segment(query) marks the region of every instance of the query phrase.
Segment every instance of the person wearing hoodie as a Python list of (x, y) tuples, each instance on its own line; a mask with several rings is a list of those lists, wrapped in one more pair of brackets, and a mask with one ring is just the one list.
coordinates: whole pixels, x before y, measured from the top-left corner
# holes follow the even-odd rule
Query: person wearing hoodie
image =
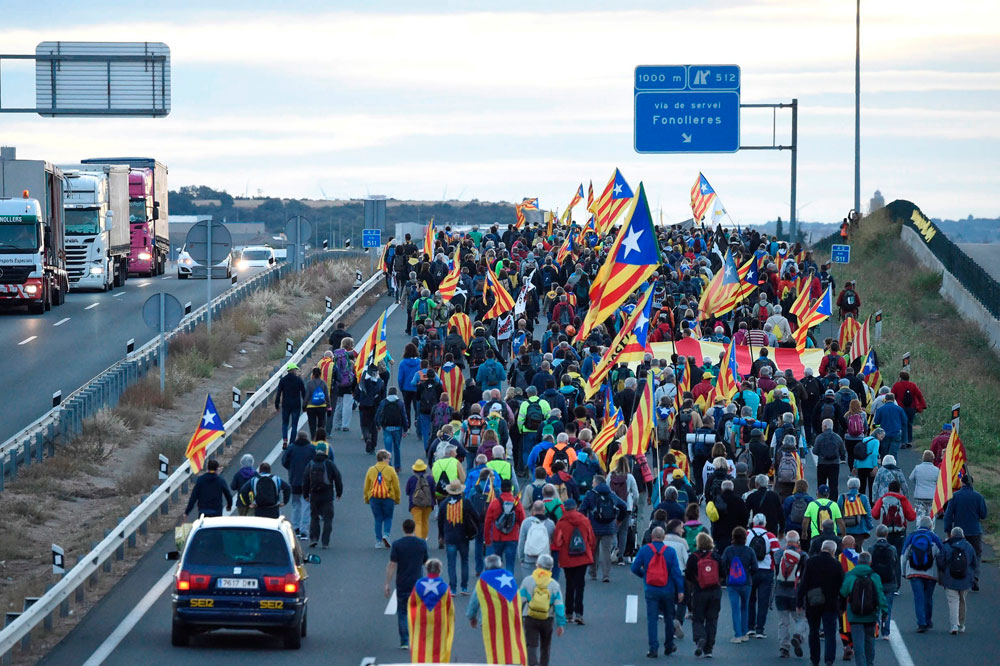
[[(679, 565), (687, 563), (689, 555), (689, 547), (684, 535), (684, 525), (682, 520), (671, 518), (663, 528), (665, 532), (664, 543), (675, 551)], [(683, 622), (686, 615), (687, 604), (691, 598), (687, 595), (689, 591), (688, 586), (684, 583), (685, 598), (677, 604), (673, 623), (675, 639), (684, 639)], [(652, 532), (655, 527), (650, 528), (650, 543), (652, 540)]]
[(943, 544), (938, 536), (933, 532), (931, 518), (926, 516), (918, 520), (918, 528), (907, 536), (900, 558), (903, 564), (903, 576), (910, 581), (918, 628), (917, 633), (924, 633), (932, 627), (933, 609), (933, 593), (939, 578), (937, 556), (943, 548)]
[(492, 348), (488, 348), (485, 353), (486, 357), (485, 362), (478, 366), (475, 375), (476, 382), (479, 386), (481, 391), (500, 389), (506, 375), (504, 367), (496, 358), (496, 354)]
[[(232, 494), (225, 482), (219, 475), (219, 464), (217, 460), (212, 459), (207, 461), (204, 472), (198, 476), (192, 489), (184, 514), (186, 517), (197, 504), (199, 514), (208, 517), (215, 517), (223, 515), (223, 503), (228, 511), (232, 506)], [(249, 479), (246, 483), (250, 483)]]
[(837, 503), (848, 535), (853, 535), (860, 551), (866, 539), (871, 535), (874, 525), (871, 505), (868, 497), (860, 492), (860, 480), (856, 477), (850, 477), (847, 483), (847, 492), (839, 496)]
[(917, 512), (906, 496), (902, 492), (898, 481), (894, 479), (889, 485), (889, 491), (875, 502), (872, 508), (872, 517), (881, 521), (887, 529), (887, 541), (896, 548), (897, 554), (902, 551), (909, 523), (917, 520)]
[(379, 450), (376, 455), (376, 463), (367, 470), (364, 482), (363, 501), (370, 506), (374, 521), (374, 528), (376, 539), (376, 548), (391, 548), (391, 543), (389, 539), (394, 508), (400, 501), (401, 497), (398, 476), (390, 463), (392, 454), (385, 450)]
[(378, 429), (375, 419), (377, 408), (386, 395), (386, 386), (378, 371), (378, 367), (374, 364), (370, 364), (367, 368), (356, 388), (355, 395), (359, 410), (362, 434), (365, 444), (366, 453), (373, 453), (376, 446)]
[(565, 502), (563, 515), (557, 522), (552, 541), (552, 551), (558, 554), (558, 559), (566, 577), (566, 611), (568, 621), (573, 621), (580, 625), (584, 625), (584, 593), (587, 567), (593, 564), (597, 543), (590, 521), (577, 510), (577, 504), (575, 500), (570, 499)]
[(922, 455), (922, 461), (914, 467), (908, 479), (912, 490), (912, 503), (918, 519), (924, 516), (931, 516), (933, 522), (933, 500), (936, 489), (937, 481), (940, 476), (940, 470), (934, 463), (935, 453), (931, 450), (925, 450)]
[[(543, 554), (538, 557), (534, 570), (531, 575), (524, 578), (519, 589), (519, 602), (523, 604), (523, 621), (527, 651), (528, 663), (548, 666), (553, 629), (557, 636), (562, 636), (567, 622), (565, 606), (558, 581), (553, 579), (553, 558), (549, 555)], [(536, 592), (540, 588), (546, 590), (545, 596), (537, 595), (538, 601), (536, 601)], [(547, 599), (547, 609), (545, 602), (540, 599)]]
[(888, 640), (891, 630), (891, 620), (894, 598), (900, 586), (901, 578), (901, 570), (899, 556), (899, 550), (887, 540), (889, 531), (886, 525), (879, 525), (875, 531), (876, 542), (868, 549), (872, 556), (871, 566), (881, 579), (884, 593), (887, 599), (888, 611), (880, 618), (880, 634), (884, 640)]
[(304, 470), (302, 492), (303, 496), (309, 503), (311, 517), (309, 531), (310, 546), (314, 547), (321, 541), (323, 549), (329, 547), (334, 512), (333, 503), (342, 496), (343, 488), (342, 478), (339, 470), (331, 458), (329, 444), (322, 441), (316, 444), (314, 457)]
[(908, 482), (905, 473), (898, 467), (895, 455), (887, 455), (882, 458), (882, 465), (877, 471), (872, 484), (872, 489), (871, 498), (876, 501), (884, 495), (889, 492), (889, 486), (892, 481), (899, 481), (902, 495), (909, 495)]
[(684, 581), (675, 550), (664, 543), (665, 533), (661, 528), (655, 528), (652, 533), (652, 542), (640, 548), (630, 568), (632, 573), (644, 580), (644, 597), (646, 602), (647, 628), (649, 648), (647, 657), (655, 659), (658, 655), (658, 623), (660, 615), (664, 618), (665, 628), (664, 653), (668, 656), (677, 650), (674, 644), (674, 629), (675, 603), (684, 602)]
[(950, 633), (954, 635), (965, 632), (966, 612), (966, 598), (969, 591), (974, 586), (975, 573), (978, 569), (978, 556), (972, 545), (966, 540), (964, 530), (956, 526), (951, 529), (950, 536), (945, 542), (937, 557), (937, 564), (941, 577), (941, 584), (944, 589), (948, 605), (950, 622)]
[(571, 498), (579, 500), (579, 491), (573, 478), (567, 471), (567, 466), (562, 460), (557, 460), (551, 464), (552, 474), (546, 479), (547, 483), (551, 484), (556, 487), (558, 494), (562, 499)]
[(517, 549), (520, 533), (520, 527), (525, 519), (525, 512), (523, 507), (512, 493), (512, 484), (506, 480), (502, 480), (500, 487), (501, 492), (488, 506), (484, 522), (484, 545), (492, 549), (492, 553), (503, 557), (505, 568), (513, 572), (516, 563)]
[(238, 515), (243, 516), (249, 515), (250, 507), (243, 502), (243, 498), (239, 496), (238, 491), (252, 478), (256, 475), (255, 463), (254, 458), (251, 454), (244, 454), (240, 460), (240, 468), (234, 475), (229, 488), (236, 493), (236, 506)]
[[(416, 344), (408, 343), (404, 349), (403, 357), (400, 361), (397, 370), (397, 384), (402, 394), (403, 405), (407, 416), (406, 420), (407, 424), (413, 423), (414, 415), (419, 415), (419, 408), (417, 404), (416, 383), (414, 379), (418, 376), (421, 364)], [(408, 425), (404, 429), (404, 433), (409, 429)]]
[[(304, 432), (299, 432), (293, 444), (283, 451), (281, 458), (281, 463), (288, 473), (288, 480), (291, 487), (291, 501), (292, 513), (290, 521), (294, 530), (300, 538), (304, 538), (308, 530), (310, 520), (308, 503), (303, 496), (303, 480), (305, 469), (315, 456), (316, 448)], [(326, 435), (325, 429), (320, 427), (311, 436), (318, 441), (325, 441)]]
[(395, 468), (399, 473), (401, 462), (401, 453), (400, 448), (402, 435), (409, 427), (408, 415), (404, 403), (398, 396), (396, 387), (388, 388), (388, 393), (384, 399), (380, 401), (376, 410), (374, 419), (375, 427), (383, 430), (383, 447), (391, 453)]
[(309, 432), (309, 439), (315, 441), (317, 429), (321, 427), (325, 428), (327, 413), (332, 402), (330, 397), (329, 388), (326, 380), (322, 378), (322, 371), (320, 366), (312, 369), (310, 380), (305, 384), (305, 393), (306, 397), (305, 410), (307, 417)]
[[(874, 641), (875, 627), (880, 615), (888, 612), (888, 606), (880, 577), (871, 567), (872, 556), (870, 552), (859, 552), (858, 563), (845, 575), (839, 594), (847, 600), (847, 619), (850, 625), (853, 644), (855, 648), (855, 659), (857, 666), (874, 666), (875, 648)], [(869, 579), (873, 585), (877, 600), (875, 612), (863, 613), (851, 600), (854, 596), (853, 592), (856, 585), (866, 585), (865, 579)]]
[(282, 421), (282, 436), (283, 448), (287, 447), (290, 432), (297, 431), (299, 416), (307, 397), (305, 384), (298, 374), (298, 365), (290, 362), (286, 366), (286, 374), (282, 376), (275, 393), (275, 409), (281, 413)]
[(626, 503), (612, 491), (604, 476), (595, 474), (593, 488), (586, 495), (580, 504), (579, 512), (589, 517), (594, 534), (598, 542), (597, 561), (591, 565), (590, 574), (591, 579), (596, 579), (598, 567), (600, 568), (603, 582), (610, 582), (611, 555), (612, 549), (616, 546), (618, 526), (619, 522), (625, 520), (628, 511)]

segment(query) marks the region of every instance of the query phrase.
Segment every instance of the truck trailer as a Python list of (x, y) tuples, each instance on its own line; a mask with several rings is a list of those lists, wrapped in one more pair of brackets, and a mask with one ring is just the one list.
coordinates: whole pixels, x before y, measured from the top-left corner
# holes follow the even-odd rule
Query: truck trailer
[(133, 157), (119, 158), (89, 158), (81, 161), (86, 164), (126, 165), (130, 167), (130, 204), (129, 213), (131, 232), (131, 244), (128, 263), (128, 272), (149, 277), (165, 273), (170, 248), (169, 237), (168, 191), (167, 180), (168, 168), (153, 158)]
[(62, 166), (66, 179), (64, 202), (66, 222), (66, 237), (64, 245), (71, 289), (95, 289), (106, 291), (125, 285), (130, 247), (129, 202), (129, 167), (121, 165), (79, 164)]
[(27, 306), (29, 313), (40, 314), (54, 306), (63, 304), (69, 288), (63, 245), (65, 222), (63, 204), (64, 175), (58, 167), (42, 160), (17, 160), (14, 147), (2, 147), (0, 151), (0, 306)]

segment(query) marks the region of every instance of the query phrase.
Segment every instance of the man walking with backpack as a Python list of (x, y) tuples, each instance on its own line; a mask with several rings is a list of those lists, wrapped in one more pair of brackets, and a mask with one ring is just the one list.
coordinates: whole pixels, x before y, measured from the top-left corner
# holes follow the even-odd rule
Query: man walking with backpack
[(841, 436), (834, 432), (832, 419), (823, 419), (822, 424), (822, 432), (815, 438), (812, 451), (817, 457), (816, 466), (817, 472), (817, 485), (827, 484), (831, 489), (831, 493), (835, 495), (839, 494), (839, 472), (841, 463), (847, 460), (847, 453), (845, 444)]
[[(830, 488), (826, 485), (820, 485), (817, 490), (817, 498), (808, 505), (803, 520), (803, 533), (808, 535), (810, 540), (819, 536), (825, 521), (830, 519), (836, 526), (836, 533), (842, 536), (847, 533), (838, 504), (829, 498)], [(810, 552), (814, 550), (810, 544)]]
[(603, 475), (595, 475), (593, 479), (593, 488), (586, 495), (580, 505), (580, 512), (589, 517), (593, 531), (598, 543), (596, 562), (591, 566), (590, 575), (591, 579), (596, 579), (598, 567), (600, 568), (603, 582), (610, 582), (611, 553), (617, 542), (618, 522), (626, 519), (627, 511), (627, 504), (611, 490)]
[(873, 571), (871, 566), (872, 556), (870, 552), (859, 552), (858, 562), (846, 575), (840, 589), (840, 593), (847, 601), (847, 619), (851, 627), (852, 642), (855, 648), (855, 661), (858, 666), (874, 666), (875, 652), (875, 626), (880, 614), (889, 612), (880, 576)]
[(325, 429), (327, 412), (331, 402), (329, 391), (326, 381), (321, 377), (322, 371), (320, 367), (312, 369), (311, 378), (305, 387), (305, 393), (308, 397), (305, 407), (309, 430), (309, 439), (315, 441), (317, 429), (321, 427)]
[(283, 448), (287, 447), (290, 434), (297, 432), (299, 417), (304, 403), (307, 397), (305, 385), (298, 373), (298, 365), (294, 363), (287, 363), (286, 368), (286, 373), (280, 380), (275, 393), (275, 409), (281, 413), (282, 421), (282, 436)]
[(749, 636), (760, 639), (766, 638), (765, 626), (774, 586), (776, 555), (781, 548), (778, 538), (766, 528), (766, 517), (760, 513), (753, 515), (752, 526), (748, 532), (748, 546), (757, 559), (757, 567), (751, 578), (751, 589), (748, 610), (748, 618)]
[[(342, 496), (343, 490), (342, 478), (339, 470), (329, 456), (329, 444), (320, 441), (316, 446), (313, 460), (307, 465), (303, 474), (303, 485), (302, 490), (303, 498), (309, 502), (311, 517), (309, 531), (310, 547), (315, 547), (321, 540), (323, 549), (329, 547), (334, 512), (333, 503)], [(322, 532), (319, 530), (322, 519)]]
[(336, 400), (331, 419), (331, 430), (348, 431), (353, 409), (353, 393), (356, 380), (354, 369), (354, 357), (357, 353), (353, 351), (354, 340), (350, 337), (344, 337), (341, 342), (341, 348), (334, 350), (333, 355), (333, 394), (330, 398)]
[(688, 602), (692, 615), (692, 638), (695, 643), (695, 657), (712, 657), (716, 637), (718, 617), (721, 609), (721, 577), (722, 563), (711, 536), (704, 532), (699, 532), (695, 538), (695, 548), (690, 551), (685, 567), (685, 577), (692, 595)]
[(258, 467), (258, 475), (246, 483), (239, 493), (251, 500), (248, 504), (254, 511), (254, 515), (258, 517), (278, 518), (280, 514), (280, 508), (286, 505), (290, 499), (291, 489), (290, 484), (286, 483), (279, 477), (272, 474), (270, 464), (262, 461)]
[(517, 424), (522, 437), (522, 464), (527, 466), (528, 455), (539, 441), (539, 430), (549, 413), (550, 409), (548, 402), (538, 397), (538, 389), (533, 385), (529, 385), (526, 390), (527, 399), (522, 402), (518, 411)]
[[(517, 559), (524, 571), (529, 571), (534, 569), (539, 557), (543, 555), (551, 555), (551, 545), (555, 530), (555, 523), (546, 516), (545, 508), (543, 502), (539, 500), (533, 503), (531, 507), (531, 515), (525, 519), (521, 526), (517, 551)], [(549, 567), (550, 573), (553, 567)]]
[(395, 469), (399, 472), (402, 460), (400, 447), (403, 431), (409, 428), (408, 416), (402, 400), (398, 396), (396, 387), (388, 388), (388, 394), (379, 404), (376, 410), (374, 419), (376, 428), (381, 428), (383, 433), (383, 447), (391, 453)]
[(796, 657), (802, 657), (806, 630), (806, 626), (803, 614), (796, 602), (798, 586), (808, 558), (801, 550), (799, 534), (793, 529), (785, 533), (786, 546), (774, 554), (775, 569), (774, 574), (775, 578), (774, 599), (775, 609), (778, 615), (778, 627), (779, 657), (788, 658), (790, 650), (794, 650)]
[(514, 573), (517, 557), (517, 546), (520, 534), (520, 528), (525, 519), (525, 513), (521, 503), (512, 495), (512, 483), (508, 480), (503, 480), (500, 487), (501, 491), (500, 495), (493, 499), (487, 510), (484, 525), (485, 532), (484, 541), (485, 546), (492, 547), (492, 553), (503, 557), (505, 567)]
[(500, 390), (502, 382), (504, 381), (506, 373), (502, 364), (496, 359), (496, 355), (493, 349), (490, 348), (485, 351), (486, 358), (484, 362), (479, 365), (474, 376), (477, 383), (483, 391), (491, 390), (495, 389)]
[(596, 539), (589, 520), (578, 511), (576, 500), (568, 499), (563, 507), (562, 517), (558, 520), (552, 542), (552, 549), (558, 556), (558, 560), (566, 576), (566, 604), (568, 620), (579, 625), (584, 625), (584, 591), (586, 580), (586, 570), (593, 562), (596, 549)]
[(376, 447), (378, 429), (375, 418), (378, 406), (386, 395), (386, 388), (385, 383), (379, 375), (378, 369), (375, 364), (370, 364), (358, 384), (356, 392), (356, 399), (358, 404), (362, 436), (365, 443), (366, 453), (373, 453)]
[(923, 633), (933, 626), (933, 593), (939, 577), (937, 556), (943, 548), (942, 542), (931, 528), (931, 517), (925, 516), (920, 519), (917, 530), (907, 536), (901, 556), (903, 563), (903, 576), (910, 580), (918, 628), (917, 633)]
[(807, 561), (797, 589), (797, 607), (805, 610), (809, 631), (809, 644), (810, 660), (813, 665), (820, 664), (820, 638), (821, 630), (824, 637), (823, 661), (828, 666), (832, 666), (836, 658), (836, 649), (838, 638), (838, 620), (840, 613), (840, 590), (844, 575), (841, 565), (836, 558), (837, 544), (833, 541), (827, 540), (822, 543), (815, 556), (810, 555)]
[(950, 538), (946, 540), (937, 557), (938, 568), (941, 575), (941, 584), (944, 589), (948, 604), (950, 623), (950, 633), (954, 635), (965, 632), (966, 610), (966, 597), (974, 582), (974, 573), (977, 568), (978, 560), (975, 550), (967, 540), (961, 527), (953, 527), (950, 533)]
[(913, 424), (916, 414), (926, 410), (926, 403), (921, 391), (915, 383), (911, 381), (909, 373), (905, 370), (899, 372), (899, 380), (893, 384), (891, 391), (895, 398), (896, 403), (902, 408), (907, 418), (906, 426), (903, 432), (902, 443), (902, 448), (911, 448), (913, 438)]
[(890, 625), (894, 599), (899, 588), (901, 578), (899, 550), (887, 540), (889, 531), (885, 524), (878, 526), (875, 531), (876, 541), (870, 549), (872, 560), (871, 565), (876, 574), (880, 577), (887, 602), (887, 610), (883, 615), (880, 622), (880, 635), (885, 640), (889, 639), (891, 627)]
[(644, 580), (644, 596), (646, 601), (647, 629), (649, 648), (646, 656), (655, 659), (658, 655), (658, 616), (663, 615), (665, 628), (664, 647), (664, 654), (669, 655), (676, 651), (674, 643), (674, 616), (675, 604), (683, 601), (684, 597), (683, 576), (681, 572), (675, 551), (664, 543), (665, 531), (658, 527), (651, 532), (652, 542), (640, 549), (632, 563), (631, 572)]
[(554, 580), (552, 574), (554, 563), (551, 555), (542, 554), (537, 557), (537, 563), (531, 575), (524, 578), (519, 589), (519, 599), (523, 604), (523, 621), (529, 666), (548, 666), (553, 629), (557, 636), (562, 636), (566, 622), (565, 606), (558, 581)]
[(962, 487), (954, 493), (946, 508), (944, 518), (944, 527), (946, 532), (950, 532), (954, 526), (961, 527), (964, 533), (964, 538), (974, 548), (976, 555), (976, 561), (973, 566), (974, 578), (972, 587), (973, 591), (978, 591), (979, 569), (979, 562), (982, 558), (982, 529), (981, 522), (987, 518), (988, 510), (983, 496), (974, 489), (972, 475), (967, 472), (962, 476)]
[[(288, 480), (291, 487), (291, 498), (292, 510), (291, 523), (298, 537), (304, 537), (307, 533), (309, 521), (309, 510), (308, 503), (303, 494), (303, 481), (305, 469), (315, 456), (316, 449), (304, 432), (300, 432), (294, 443), (284, 451), (281, 457), (281, 464), (288, 472)], [(325, 440), (326, 434), (324, 429), (320, 426), (314, 434), (320, 442)]]

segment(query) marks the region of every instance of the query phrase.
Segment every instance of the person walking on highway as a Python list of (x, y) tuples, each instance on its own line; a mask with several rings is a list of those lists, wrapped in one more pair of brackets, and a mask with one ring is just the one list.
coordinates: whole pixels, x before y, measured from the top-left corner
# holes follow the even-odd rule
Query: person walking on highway
[(760, 639), (766, 638), (765, 627), (775, 581), (776, 554), (781, 549), (779, 539), (766, 528), (766, 517), (758, 512), (752, 519), (752, 526), (748, 533), (748, 544), (757, 559), (757, 567), (751, 577), (752, 582), (748, 608), (748, 618), (749, 634), (753, 637)]
[(931, 528), (932, 523), (930, 517), (924, 516), (918, 522), (918, 529), (907, 536), (900, 558), (903, 564), (903, 576), (910, 581), (916, 617), (918, 633), (923, 633), (933, 626), (933, 592), (939, 578), (937, 556), (943, 548), (943, 543)]
[(747, 529), (737, 525), (732, 531), (731, 543), (722, 553), (722, 569), (726, 574), (726, 585), (730, 603), (734, 633), (731, 643), (741, 643), (749, 640), (749, 602), (752, 585), (752, 578), (757, 569), (757, 556), (747, 545)]
[(721, 608), (721, 581), (722, 561), (715, 549), (714, 542), (708, 532), (700, 532), (695, 537), (695, 549), (689, 553), (685, 567), (685, 578), (692, 597), (687, 601), (692, 613), (692, 638), (695, 643), (695, 656), (711, 658), (715, 644), (718, 619)]
[(908, 479), (912, 492), (912, 504), (918, 520), (924, 516), (931, 516), (933, 522), (933, 500), (936, 490), (937, 481), (940, 475), (940, 471), (934, 463), (934, 452), (930, 450), (925, 450), (922, 455), (922, 460), (913, 469)]
[(240, 494), (249, 499), (248, 503), (257, 517), (278, 518), (280, 514), (280, 509), (289, 502), (291, 491), (290, 484), (284, 481), (278, 476), (272, 473), (271, 465), (267, 461), (259, 463), (257, 476), (249, 480), (241, 489)]
[(579, 506), (579, 511), (590, 519), (592, 529), (597, 541), (597, 555), (595, 563), (590, 566), (590, 578), (596, 580), (599, 568), (602, 577), (602, 581), (606, 583), (610, 582), (612, 551), (616, 547), (619, 521), (625, 521), (628, 512), (627, 505), (611, 488), (603, 475), (595, 475), (593, 479), (593, 487), (586, 495)]
[(797, 590), (797, 607), (805, 610), (809, 631), (809, 654), (811, 663), (817, 666), (820, 662), (820, 633), (824, 636), (823, 662), (828, 666), (835, 662), (838, 638), (838, 621), (840, 613), (840, 590), (844, 577), (844, 573), (840, 563), (836, 558), (837, 544), (830, 540), (824, 540), (821, 545), (818, 554), (810, 556), (807, 560)]
[(435, 504), (434, 482), (425, 462), (421, 459), (417, 459), (411, 467), (413, 474), (407, 481), (406, 491), (409, 501), (409, 511), (416, 524), (415, 535), (426, 540), (429, 533), (429, 518)]
[(517, 419), (518, 430), (521, 434), (521, 440), (522, 464), (527, 465), (527, 457), (540, 439), (539, 431), (550, 410), (550, 406), (548, 402), (538, 396), (538, 390), (536, 386), (530, 384), (525, 390), (526, 398), (519, 407)]
[(793, 649), (797, 658), (802, 656), (806, 629), (805, 619), (796, 602), (797, 592), (808, 556), (800, 549), (800, 538), (797, 531), (790, 530), (785, 534), (786, 546), (774, 554), (774, 572), (775, 576), (774, 603), (778, 618), (779, 657), (786, 658)]
[(305, 406), (309, 431), (309, 439), (315, 441), (317, 429), (321, 427), (326, 428), (327, 414), (331, 401), (327, 383), (322, 377), (322, 370), (319, 366), (312, 370), (310, 379), (304, 388), (307, 399)]
[[(291, 503), (292, 509), (291, 524), (296, 533), (300, 538), (304, 538), (308, 530), (309, 522), (309, 509), (308, 504), (303, 495), (303, 480), (306, 467), (314, 458), (317, 448), (309, 442), (310, 437), (304, 432), (300, 432), (294, 442), (282, 453), (281, 463), (288, 473), (288, 480), (291, 487)], [(312, 437), (319, 440), (325, 441), (326, 434), (324, 429), (320, 427), (313, 433)]]
[(964, 530), (960, 527), (953, 527), (950, 532), (950, 537), (945, 542), (937, 557), (937, 563), (941, 578), (941, 584), (944, 589), (948, 605), (950, 622), (950, 633), (954, 635), (965, 632), (966, 610), (966, 596), (973, 585), (975, 572), (978, 568), (978, 557), (972, 546), (965, 538)]
[(492, 500), (487, 510), (484, 525), (485, 532), (484, 543), (486, 547), (491, 547), (494, 554), (499, 555), (503, 558), (505, 568), (511, 571), (515, 571), (517, 552), (517, 546), (520, 534), (520, 528), (525, 519), (524, 509), (519, 501), (512, 495), (512, 485), (510, 481), (504, 479), (500, 484), (501, 494)]
[(291, 434), (297, 432), (299, 417), (307, 396), (304, 382), (298, 375), (298, 365), (291, 362), (286, 365), (286, 373), (279, 381), (275, 395), (275, 409), (281, 413), (282, 427), (282, 447), (286, 449)]
[[(531, 507), (531, 515), (526, 518), (521, 526), (517, 551), (517, 560), (521, 565), (523, 571), (533, 571), (539, 557), (544, 554), (551, 554), (551, 545), (555, 530), (555, 522), (546, 516), (544, 503), (540, 500), (533, 503)], [(550, 573), (554, 567), (549, 567)]]
[[(302, 496), (309, 504), (310, 523), (309, 530), (310, 547), (314, 547), (321, 541), (324, 549), (329, 547), (334, 513), (334, 499), (340, 499), (343, 493), (342, 477), (339, 470), (331, 458), (329, 444), (324, 441), (316, 443), (314, 456), (304, 470), (303, 477)], [(322, 520), (322, 532), (320, 529)]]
[(354, 341), (352, 337), (348, 336), (341, 339), (341, 347), (333, 351), (333, 394), (330, 398), (336, 400), (332, 416), (332, 430), (348, 431), (353, 409), (353, 396), (356, 380), (354, 365), (357, 354), (354, 350)]
[(376, 414), (378, 406), (386, 396), (386, 384), (379, 375), (378, 368), (375, 364), (369, 364), (356, 389), (355, 396), (358, 406), (361, 425), (361, 431), (365, 446), (365, 451), (370, 454), (375, 451), (377, 439), (377, 431)]
[(224, 480), (219, 475), (220, 466), (217, 460), (211, 459), (206, 464), (205, 471), (197, 479), (191, 492), (184, 514), (186, 517), (197, 504), (198, 514), (207, 517), (214, 517), (221, 516), (223, 512), (223, 498), (225, 502), (226, 512), (232, 509), (232, 495)]
[(249, 514), (249, 507), (243, 503), (239, 495), (239, 491), (243, 485), (256, 475), (256, 470), (254, 464), (254, 457), (250, 454), (244, 454), (240, 460), (240, 468), (234, 475), (229, 487), (236, 495), (236, 506), (238, 515), (245, 516)]
[(683, 578), (675, 551), (664, 543), (665, 531), (657, 526), (651, 533), (652, 541), (639, 550), (631, 565), (631, 572), (644, 580), (644, 595), (646, 602), (648, 650), (647, 657), (655, 659), (658, 655), (658, 618), (662, 615), (665, 625), (664, 654), (669, 655), (676, 651), (674, 643), (674, 619), (675, 603), (683, 602), (684, 598)]
[(596, 539), (589, 520), (577, 510), (577, 502), (571, 498), (564, 503), (562, 517), (558, 519), (551, 546), (558, 557), (558, 561), (566, 576), (566, 604), (569, 621), (573, 621), (580, 625), (584, 625), (584, 591), (586, 580), (586, 571), (589, 565), (593, 564), (596, 547)]
[(417, 581), (421, 576), (423, 566), (429, 557), (426, 541), (414, 534), (416, 526), (414, 520), (407, 518), (402, 523), (403, 536), (392, 543), (389, 562), (387, 565), (384, 592), (387, 599), (393, 595), (393, 579), (395, 577), (396, 611), (401, 650), (409, 650), (409, 632), (407, 618), (407, 601)]
[(987, 505), (982, 495), (973, 489), (973, 477), (967, 472), (962, 478), (962, 487), (954, 493), (946, 508), (944, 518), (944, 525), (946, 532), (950, 532), (955, 526), (963, 528), (964, 538), (973, 548), (976, 556), (976, 560), (973, 565), (973, 578), (972, 591), (978, 591), (980, 570), (979, 564), (982, 558), (982, 530), (981, 521), (986, 519), (988, 515)]
[(926, 409), (926, 402), (918, 386), (910, 380), (910, 374), (905, 370), (899, 372), (899, 379), (891, 386), (891, 391), (895, 398), (895, 403), (902, 408), (907, 418), (902, 440), (902, 448), (911, 448), (913, 439), (913, 423), (916, 415)]
[[(475, 534), (479, 520), (477, 513), (471, 502), (466, 501), (464, 495), (465, 485), (457, 479), (447, 484), (446, 491), (447, 497), (439, 504), (439, 511), (444, 513), (443, 528), (443, 535), (447, 556), (449, 583), (453, 593), (459, 593), (463, 596), (468, 596), (469, 562), (469, 541)], [(460, 563), (461, 579), (459, 582), (458, 567)]]
[(542, 554), (537, 557), (532, 574), (524, 578), (519, 589), (520, 600), (523, 604), (523, 621), (529, 666), (549, 666), (550, 654), (553, 630), (557, 636), (562, 637), (566, 623), (565, 607), (559, 582), (553, 579), (552, 573), (554, 562), (551, 555)]
[(376, 548), (391, 548), (389, 538), (394, 508), (401, 500), (399, 480), (395, 470), (390, 463), (391, 455), (388, 451), (380, 450), (376, 455), (376, 463), (367, 470), (364, 485), (363, 501), (370, 506), (373, 515), (376, 540)]
[(881, 442), (880, 453), (884, 452), (896, 458), (903, 442), (908, 421), (907, 415), (897, 403), (894, 393), (887, 393), (884, 402), (874, 413), (873, 424), (879, 426), (885, 431), (885, 435)]
[(888, 539), (889, 531), (886, 525), (882, 524), (875, 529), (876, 542), (869, 548), (872, 558), (871, 568), (879, 575), (887, 602), (887, 610), (880, 618), (880, 635), (884, 640), (888, 640), (891, 632), (891, 621), (894, 599), (899, 588), (901, 580), (901, 573), (899, 557), (899, 550)]
[(381, 428), (383, 433), (383, 447), (391, 453), (395, 469), (399, 472), (402, 461), (400, 448), (403, 432), (409, 428), (408, 414), (403, 402), (398, 396), (396, 387), (388, 388), (388, 393), (385, 398), (381, 400), (376, 410), (374, 420), (376, 428)]
[(822, 431), (814, 440), (812, 451), (817, 457), (816, 468), (818, 485), (828, 485), (831, 489), (831, 494), (835, 495), (839, 494), (839, 472), (841, 463), (847, 460), (847, 452), (844, 440), (834, 430), (833, 419), (823, 419), (822, 424)]
[(851, 628), (852, 641), (855, 647), (854, 654), (856, 666), (874, 666), (875, 652), (875, 630), (880, 614), (888, 613), (888, 607), (880, 577), (871, 567), (872, 556), (871, 552), (859, 552), (857, 564), (846, 573), (840, 589), (840, 595), (846, 599), (847, 612), (847, 620)]

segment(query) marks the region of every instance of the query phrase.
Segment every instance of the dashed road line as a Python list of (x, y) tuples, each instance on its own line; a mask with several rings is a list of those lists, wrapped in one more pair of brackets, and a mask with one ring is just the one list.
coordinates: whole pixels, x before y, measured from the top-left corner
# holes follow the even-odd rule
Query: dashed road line
[(397, 600), (396, 595), (394, 592), (390, 597), (384, 612), (384, 615), (395, 615), (397, 612)]
[(638, 605), (638, 595), (631, 594), (626, 596), (625, 622), (631, 624), (637, 623)]
[(98, 306), (101, 303), (96, 302), (89, 305), (84, 308), (85, 310), (89, 310)]
[(66, 317), (52, 325), (56, 327), (60, 326), (70, 320), (70, 317)]
[(140, 288), (149, 286), (152, 283), (148, 282), (146, 282), (138, 285), (136, 286), (140, 287)]
[(127, 293), (123, 291), (113, 295), (112, 298), (118, 298), (123, 296)]
[(18, 343), (19, 346), (22, 345), (26, 344), (38, 338), (34, 335), (25, 339)]
[(890, 623), (891, 632), (889, 636), (889, 642), (899, 666), (914, 666), (914, 663), (908, 650), (899, 628), (893, 619)]

